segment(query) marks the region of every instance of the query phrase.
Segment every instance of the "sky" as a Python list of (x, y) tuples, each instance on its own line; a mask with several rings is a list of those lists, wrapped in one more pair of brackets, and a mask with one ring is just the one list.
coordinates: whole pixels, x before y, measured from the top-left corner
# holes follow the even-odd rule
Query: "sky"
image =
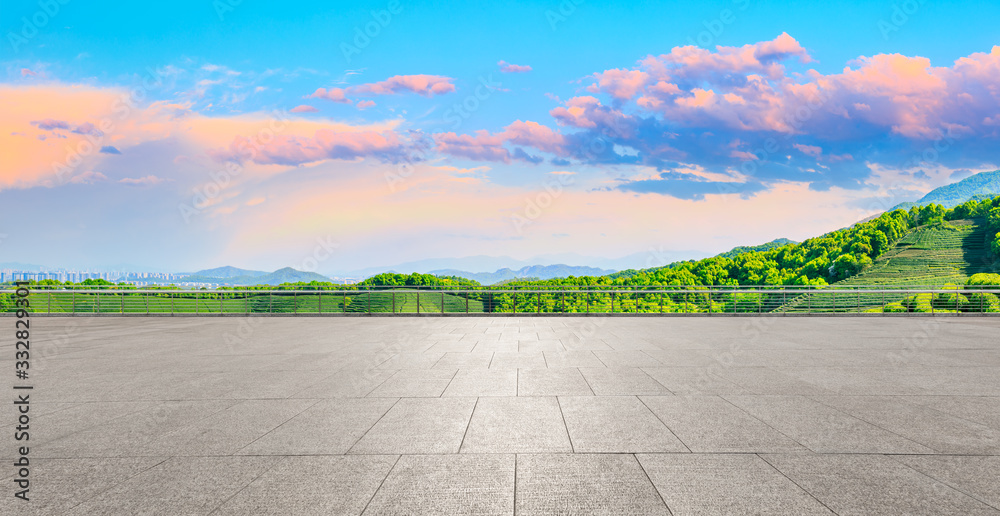
[(132, 266), (153, 270), (187, 271), (224, 265), (270, 270), (288, 266), (331, 274), (422, 259), (476, 256), (613, 258), (646, 253), (650, 264), (684, 252), (714, 253), (783, 237), (800, 240), (835, 230), (977, 172), (997, 169), (1000, 132), (1000, 5), (995, 2), (888, 1), (774, 2), (747, 0), (612, 3), (587, 0), (469, 4), (399, 0), (367, 2), (269, 2), (238, 0), (156, 3), (47, 1), (4, 3), (0, 9), (0, 203), (7, 212), (0, 234), (0, 260), (69, 268)]

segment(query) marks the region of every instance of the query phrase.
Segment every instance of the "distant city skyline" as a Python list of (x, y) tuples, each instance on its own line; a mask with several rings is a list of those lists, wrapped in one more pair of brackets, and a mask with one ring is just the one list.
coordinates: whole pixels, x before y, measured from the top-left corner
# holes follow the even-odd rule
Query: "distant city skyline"
[(0, 236), (0, 261), (91, 268), (124, 263), (161, 270), (191, 271), (224, 265), (266, 270), (290, 267), (327, 274), (437, 258), (574, 256), (605, 260), (641, 255), (711, 254), (784, 237), (798, 241), (840, 228), (969, 175), (998, 168), (1000, 53), (993, 21), (1000, 16), (1000, 4), (980, 2), (886, 2), (763, 3), (749, 0), (611, 5), (574, 0), (481, 6), (432, 1), (317, 2), (288, 5), (222, 1), (143, 4), (53, 2), (47, 12), (37, 3), (5, 3), (0, 78), (0, 202), (10, 216)]

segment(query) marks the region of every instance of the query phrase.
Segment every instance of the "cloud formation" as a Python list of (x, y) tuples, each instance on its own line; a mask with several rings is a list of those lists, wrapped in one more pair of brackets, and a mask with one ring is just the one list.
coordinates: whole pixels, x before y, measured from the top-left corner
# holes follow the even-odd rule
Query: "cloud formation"
[(311, 94), (309, 98), (320, 98), (340, 103), (353, 103), (346, 95), (361, 96), (394, 95), (408, 92), (428, 97), (450, 93), (456, 91), (452, 78), (443, 76), (421, 74), (419, 75), (397, 75), (380, 82), (368, 83), (342, 88), (319, 88)]
[[(464, 158), (508, 162), (523, 155), (538, 157), (539, 152), (562, 164), (569, 160), (593, 164), (626, 164), (650, 166), (673, 175), (668, 178), (644, 178), (642, 183), (622, 183), (620, 189), (664, 193), (689, 198), (705, 185), (680, 186), (678, 172), (686, 164), (698, 163), (743, 185), (736, 193), (751, 194), (780, 181), (805, 182), (818, 191), (832, 187), (861, 188), (870, 176), (873, 164), (898, 167), (931, 166), (982, 168), (991, 165), (1000, 130), (1000, 46), (956, 60), (951, 66), (934, 67), (926, 57), (885, 54), (858, 57), (840, 72), (826, 75), (813, 70), (790, 73), (785, 67), (793, 62), (805, 66), (813, 61), (806, 48), (784, 32), (774, 39), (737, 47), (717, 46), (713, 51), (692, 46), (676, 46), (669, 53), (640, 59), (633, 68), (615, 68), (591, 74), (585, 94), (567, 99), (548, 113), (561, 128), (558, 132), (532, 121), (534, 131), (521, 134), (514, 124), (495, 134), (478, 131), (471, 135), (443, 133), (434, 136), (441, 152)], [(691, 182), (709, 182), (703, 178), (687, 177)]]
[(526, 73), (532, 71), (532, 67), (527, 65), (519, 65), (508, 63), (502, 60), (497, 63), (502, 73)]

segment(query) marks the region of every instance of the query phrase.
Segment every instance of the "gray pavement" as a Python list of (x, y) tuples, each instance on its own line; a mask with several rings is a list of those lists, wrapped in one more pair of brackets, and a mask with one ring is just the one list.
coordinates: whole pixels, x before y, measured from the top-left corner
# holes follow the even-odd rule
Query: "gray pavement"
[[(31, 502), (13, 498), (15, 413), (9, 404), (0, 423), (3, 435), (0, 514), (448, 514), (1000, 514), (1000, 318), (599, 318), (539, 317), (383, 318), (45, 318), (32, 319), (31, 392)], [(13, 370), (13, 345), (6, 341), (0, 371)]]

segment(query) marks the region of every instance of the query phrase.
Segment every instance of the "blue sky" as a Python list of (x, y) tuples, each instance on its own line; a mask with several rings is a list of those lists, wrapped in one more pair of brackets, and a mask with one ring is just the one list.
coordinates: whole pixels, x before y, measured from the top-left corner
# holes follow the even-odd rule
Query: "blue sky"
[[(34, 230), (77, 244), (78, 256), (55, 259), (58, 246), (39, 240), (20, 250), (2, 243), (0, 259), (66, 267), (135, 263), (157, 268), (186, 269), (231, 264), (265, 269), (300, 263), (324, 237), (341, 243), (341, 253), (318, 267), (321, 272), (339, 272), (374, 264), (450, 256), (507, 255), (522, 259), (554, 253), (612, 257), (658, 249), (718, 251), (779, 237), (802, 238), (829, 231), (962, 176), (995, 167), (997, 39), (998, 4), (988, 2), (759, 2), (755, 1), (618, 3), (587, 1), (498, 3), (490, 6), (444, 2), (265, 3), (248, 0), (177, 2), (166, 5), (55, 1), (50, 4), (6, 3), (0, 21), (5, 35), (2, 146), (18, 154), (0, 182), (0, 200), (6, 205), (44, 211)], [(67, 170), (54, 167), (88, 136), (98, 146)], [(140, 88), (127, 117), (116, 115), (114, 99)], [(274, 141), (259, 142), (261, 127), (281, 127)], [(10, 228), (8, 242), (28, 239), (27, 229)], [(163, 80), (149, 89), (140, 86), (152, 70)], [(236, 167), (224, 183), (216, 178), (229, 165)], [(185, 217), (183, 206), (197, 204), (195, 217)], [(112, 130), (98, 131), (101, 121), (117, 122)]]

